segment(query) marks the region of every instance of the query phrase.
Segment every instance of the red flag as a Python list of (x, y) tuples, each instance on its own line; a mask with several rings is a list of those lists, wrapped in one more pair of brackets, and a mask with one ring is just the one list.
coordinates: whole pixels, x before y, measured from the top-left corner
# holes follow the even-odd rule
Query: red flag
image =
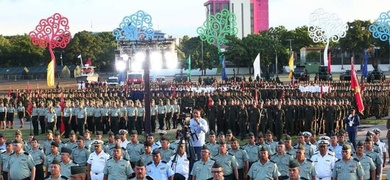
[(329, 52), (328, 55), (328, 64), (327, 69), (328, 73), (331, 73), (331, 52)]
[(295, 78), (293, 76), (291, 84), (292, 88), (296, 87), (295, 86)]
[(210, 96), (208, 99), (208, 107), (209, 109), (212, 105), (212, 98)]
[(11, 91), (12, 93), (11, 88), (10, 86), (9, 89), (7, 93), (7, 96), (10, 97), (11, 95)]
[(255, 102), (258, 102), (258, 93), (256, 89), (255, 91), (254, 98)]
[(26, 111), (29, 115), (30, 116), (31, 116), (33, 111), (33, 106), (31, 98), (28, 103), (28, 105)]
[(175, 99), (177, 94), (176, 91), (176, 86), (174, 86), (173, 89), (173, 96)]
[(281, 97), (281, 100), (285, 99), (285, 89), (283, 89)]
[[(62, 115), (64, 111), (65, 106), (65, 102), (63, 93), (61, 93), (61, 97), (60, 102), (61, 109)], [(65, 126), (63, 120), (63, 115), (61, 116), (60, 132), (61, 134), (65, 132)]]
[(86, 65), (89, 66), (91, 65), (91, 59), (89, 57), (86, 62)]
[(26, 89), (27, 94), (30, 94), (30, 86), (29, 81), (28, 81)]
[(242, 81), (241, 88), (243, 90), (245, 90), (245, 83), (244, 82), (246, 81)]
[(354, 60), (352, 56), (351, 61), (351, 90), (352, 88), (354, 90), (354, 94), (357, 108), (360, 113), (363, 114), (364, 108), (364, 106), (361, 95), (359, 83), (356, 74), (354, 66)]

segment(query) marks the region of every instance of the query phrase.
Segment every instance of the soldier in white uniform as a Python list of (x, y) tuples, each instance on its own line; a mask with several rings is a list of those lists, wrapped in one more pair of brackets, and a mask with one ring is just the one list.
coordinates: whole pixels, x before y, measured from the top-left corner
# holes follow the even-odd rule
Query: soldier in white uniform
[(161, 161), (161, 154), (159, 149), (155, 149), (152, 153), (153, 157), (153, 162), (149, 163), (146, 168), (147, 170), (147, 175), (151, 176), (153, 179), (158, 180), (173, 180), (174, 174), (174, 173), (170, 166), (167, 165), (166, 162)]
[(88, 175), (90, 175), (91, 180), (100, 180), (104, 178), (103, 170), (108, 159), (109, 159), (109, 155), (108, 154), (104, 152), (102, 147), (103, 145), (103, 141), (95, 141), (92, 145), (94, 146), (95, 150), (94, 152), (90, 154), (88, 159), (87, 162), (87, 169)]
[(319, 140), (318, 144), (319, 148), (319, 152), (318, 152), (312, 156), (311, 161), (313, 162), (315, 169), (317, 173), (317, 179), (326, 180), (331, 180), (331, 177), (335, 162), (337, 160), (335, 156), (332, 153), (328, 152), (328, 148), (329, 142), (326, 140)]
[(174, 179), (188, 179), (189, 173), (189, 161), (186, 152), (186, 146), (185, 141), (181, 141), (179, 145), (179, 150), (178, 148), (177, 154), (175, 154), (171, 157), (169, 163), (168, 161), (168, 166), (170, 166), (175, 174), (174, 175)]

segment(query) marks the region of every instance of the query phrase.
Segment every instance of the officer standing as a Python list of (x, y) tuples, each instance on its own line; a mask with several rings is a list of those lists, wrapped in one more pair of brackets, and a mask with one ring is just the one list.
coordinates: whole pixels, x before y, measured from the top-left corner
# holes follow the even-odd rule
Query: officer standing
[(256, 179), (254, 180), (261, 179), (267, 179), (265, 178), (272, 179), (276, 179), (281, 175), (276, 164), (276, 163), (273, 162), (269, 160), (268, 149), (264, 146), (262, 146), (260, 150), (258, 155), (259, 157), (259, 161), (256, 162), (252, 164), (252, 165), (248, 172), (248, 176), (252, 179)]
[(130, 160), (130, 162), (132, 166), (132, 168), (134, 168), (134, 164), (139, 160), (143, 150), (143, 144), (139, 143), (138, 139), (138, 135), (136, 130), (132, 130), (131, 133), (130, 137), (130, 142), (127, 144), (126, 149), (129, 154)]
[(97, 140), (99, 141), (95, 141), (92, 145), (94, 146), (95, 150), (94, 152), (90, 154), (88, 159), (87, 162), (87, 175), (90, 175), (90, 179), (93, 180), (100, 180), (104, 178), (103, 170), (106, 163), (109, 158), (109, 156), (108, 154), (104, 152), (102, 147), (103, 145), (103, 141)]
[(155, 149), (152, 153), (153, 158), (153, 162), (150, 162), (146, 167), (147, 171), (147, 175), (151, 176), (153, 179), (160, 180), (165, 180), (170, 179), (168, 180), (173, 180), (174, 174), (174, 173), (170, 166), (165, 163), (167, 162), (161, 161), (161, 153), (159, 149)]
[(334, 180), (352, 180), (363, 179), (364, 171), (359, 160), (352, 157), (351, 156), (351, 146), (346, 144), (344, 144), (342, 148), (342, 159), (340, 159), (336, 161), (334, 169), (332, 173), (332, 176)]
[(331, 177), (335, 162), (337, 160), (333, 153), (328, 152), (328, 148), (329, 142), (326, 140), (319, 140), (318, 144), (319, 148), (319, 152), (318, 152), (311, 157), (311, 161), (313, 162), (315, 169), (317, 173), (317, 177), (320, 179), (325, 180), (331, 180)]
[(64, 147), (62, 147), (61, 150), (61, 160), (60, 164), (61, 168), (61, 175), (66, 177), (69, 178), (70, 178), (71, 174), (71, 167), (73, 166), (77, 166), (77, 164), (74, 164), (70, 157), (72, 152), (72, 150), (68, 148)]
[(358, 127), (360, 124), (360, 117), (355, 113), (355, 109), (351, 109), (350, 112), (351, 113), (347, 115), (344, 120), (344, 124), (346, 124), (349, 140), (350, 140), (354, 148), (355, 146), (356, 148), (356, 137), (358, 129)]
[(285, 142), (282, 140), (281, 139), (278, 143), (277, 148), (277, 153), (273, 154), (271, 158), (271, 161), (275, 162), (277, 165), (278, 169), (281, 174), (279, 177), (279, 179), (287, 179), (288, 177), (288, 169), (290, 160), (292, 160), (293, 159), (291, 155), (288, 155), (285, 151)]
[(211, 172), (210, 170), (213, 165), (215, 162), (215, 160), (211, 159), (210, 158), (210, 150), (205, 146), (203, 146), (201, 150), (201, 158), (199, 161), (195, 162), (191, 171), (192, 179), (193, 180), (201, 180), (211, 178), (213, 177)]
[(14, 140), (13, 143), (13, 147), (14, 153), (11, 154), (9, 158), (8, 165), (8, 179), (16, 179), (25, 180), (29, 179), (34, 180), (35, 178), (35, 171), (36, 173), (35, 165), (34, 161), (32, 157), (29, 153), (23, 151), (23, 142), (20, 140)]
[(239, 179), (244, 179), (247, 177), (247, 173), (249, 169), (249, 158), (247, 153), (244, 149), (244, 148), (239, 147), (239, 143), (237, 139), (234, 136), (231, 141), (231, 149), (229, 150), (229, 154), (232, 154), (236, 159), (238, 166), (237, 166), (239, 177)]
[(302, 178), (311, 179), (316, 179), (316, 175), (317, 175), (315, 168), (311, 160), (305, 157), (305, 147), (301, 144), (299, 145), (298, 145), (296, 153), (296, 158), (300, 165), (300, 169), (303, 170), (299, 173)]
[(165, 105), (164, 107), (163, 100), (161, 100), (160, 99), (159, 104), (157, 107), (158, 116), (159, 130), (163, 130), (164, 128), (164, 122), (167, 114), (167, 110)]
[[(4, 179), (7, 180), (8, 178), (8, 162), (10, 157), (13, 152), (12, 142), (11, 140), (7, 140), (5, 144), (6, 144), (6, 150), (0, 154), (0, 172)], [(43, 179), (43, 174), (42, 177)]]
[(150, 142), (144, 142), (144, 152), (141, 156), (140, 158), (143, 162), (145, 164), (150, 164), (148, 163), (152, 162), (152, 146)]
[(249, 132), (248, 135), (248, 143), (243, 146), (243, 149), (247, 152), (249, 159), (248, 158), (249, 163), (249, 167), (251, 167), (254, 162), (258, 161), (259, 155), (258, 156), (261, 147), (255, 142), (255, 137), (253, 133), (251, 132)]
[(366, 137), (365, 144), (365, 151), (364, 153), (371, 157), (373, 161), (376, 166), (376, 172), (377, 178), (381, 178), (379, 176), (381, 173), (382, 165), (382, 161), (379, 154), (379, 151), (374, 150), (373, 147), (373, 143), (371, 138), (370, 137)]
[(114, 180), (127, 179), (132, 175), (133, 171), (129, 162), (127, 159), (122, 158), (122, 150), (121, 146), (117, 144), (114, 148), (113, 153), (113, 157), (109, 159), (108, 160), (103, 170), (104, 176), (104, 180)]
[(61, 174), (61, 169), (60, 162), (58, 160), (54, 159), (51, 163), (50, 168), (50, 175), (45, 178), (45, 180), (66, 180), (69, 179)]
[(42, 179), (45, 177), (44, 174), (43, 166), (45, 162), (46, 158), (45, 154), (44, 154), (42, 149), (39, 146), (38, 140), (34, 137), (31, 141), (32, 148), (31, 149), (29, 152), (33, 158), (35, 164), (36, 170), (36, 179)]
[(361, 164), (364, 171), (364, 175), (363, 178), (364, 180), (373, 179), (373, 180), (376, 179), (376, 167), (371, 157), (364, 153), (365, 149), (364, 147), (364, 143), (361, 141), (360, 140), (357, 144), (356, 153), (353, 157), (357, 159)]
[(87, 162), (90, 152), (89, 152), (87, 147), (85, 147), (84, 142), (84, 138), (81, 136), (79, 136), (77, 140), (77, 144), (78, 146), (72, 150), (71, 158), (73, 159), (74, 163), (75, 163), (81, 166), (86, 166), (87, 164)]
[(44, 164), (44, 166), (46, 170), (46, 175), (48, 175), (49, 170), (51, 166), (50, 166), (52, 161), (55, 159), (59, 161), (61, 160), (61, 156), (58, 147), (59, 149), (59, 144), (56, 142), (52, 142), (51, 145), (51, 152), (46, 156), (46, 160)]
[(175, 153), (175, 149), (173, 149), (169, 148), (169, 143), (168, 139), (164, 136), (160, 139), (161, 145), (161, 147), (159, 148), (161, 155), (161, 160), (164, 162), (169, 162), (169, 161), (171, 157)]
[(299, 180), (301, 179), (299, 173), (300, 175), (300, 171), (299, 162), (298, 164), (297, 160), (290, 160), (289, 163), (289, 176), (287, 180)]
[(210, 151), (211, 155), (211, 157), (215, 157), (218, 153), (218, 149), (219, 145), (217, 141), (216, 143), (216, 137), (215, 132), (211, 130), (209, 134), (209, 142), (208, 142), (205, 144)]
[(144, 161), (138, 160), (135, 164), (135, 177), (130, 179), (131, 180), (153, 180), (153, 178), (149, 177), (151, 176), (146, 175), (146, 167), (144, 163), (142, 162)]
[(49, 111), (46, 114), (45, 118), (46, 126), (47, 130), (52, 130), (53, 132), (55, 125), (56, 127), (57, 120), (57, 116), (55, 112), (53, 107), (49, 107)]

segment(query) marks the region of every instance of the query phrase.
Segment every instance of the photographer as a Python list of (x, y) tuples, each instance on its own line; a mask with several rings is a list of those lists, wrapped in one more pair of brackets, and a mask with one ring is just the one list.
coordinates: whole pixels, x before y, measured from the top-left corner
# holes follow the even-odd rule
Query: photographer
[(358, 127), (360, 124), (360, 117), (355, 113), (355, 109), (351, 109), (350, 111), (350, 115), (349, 113), (344, 120), (344, 124), (345, 123), (347, 128), (346, 129), (348, 133), (349, 139), (353, 145), (353, 147), (356, 147), (356, 138)]
[(201, 117), (202, 109), (203, 108), (197, 107), (199, 108), (195, 108), (193, 112), (193, 117), (194, 118), (190, 119), (189, 125), (190, 135), (190, 143), (192, 147), (193, 147), (198, 158), (201, 157), (201, 149), (202, 147), (205, 143), (205, 135), (208, 131), (209, 129), (207, 121)]

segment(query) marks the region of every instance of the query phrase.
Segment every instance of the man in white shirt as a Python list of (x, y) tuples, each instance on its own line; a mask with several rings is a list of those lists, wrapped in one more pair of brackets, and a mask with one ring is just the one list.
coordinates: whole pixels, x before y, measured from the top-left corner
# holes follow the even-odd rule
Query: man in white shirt
[(205, 136), (209, 129), (207, 121), (201, 117), (202, 109), (203, 108), (195, 108), (193, 111), (193, 117), (190, 121), (189, 125), (190, 137), (190, 143), (192, 147), (193, 147), (198, 158), (202, 157), (201, 156), (201, 149), (202, 147), (205, 143)]
[(87, 161), (87, 172), (89, 172), (88, 175), (90, 176), (91, 180), (99, 180), (103, 179), (104, 175), (103, 170), (108, 159), (109, 159), (109, 155), (103, 151), (102, 147), (103, 145), (103, 141), (99, 140), (97, 140), (92, 144), (95, 149), (95, 151), (89, 155), (89, 157)]
[(177, 154), (173, 155), (168, 163), (168, 166), (170, 166), (175, 174), (174, 175), (174, 179), (188, 179), (189, 173), (189, 161), (187, 158), (186, 150), (186, 146), (185, 142), (180, 142), (179, 149)]

